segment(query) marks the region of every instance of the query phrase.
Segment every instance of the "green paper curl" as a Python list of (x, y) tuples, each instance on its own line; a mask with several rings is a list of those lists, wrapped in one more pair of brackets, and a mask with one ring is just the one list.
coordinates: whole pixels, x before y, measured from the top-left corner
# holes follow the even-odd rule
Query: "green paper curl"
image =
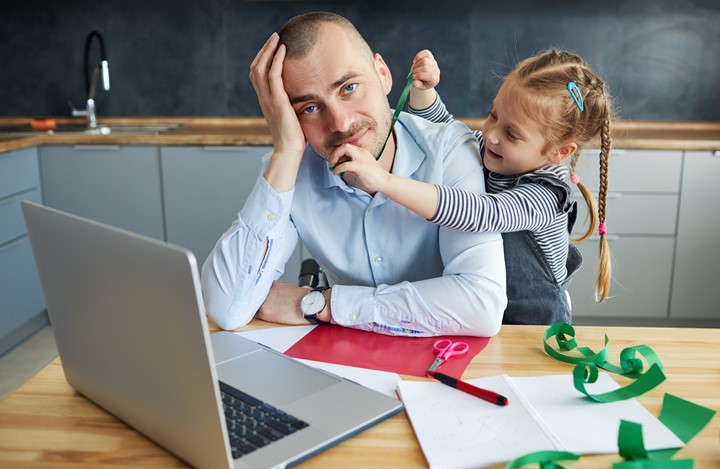
[(539, 464), (541, 469), (562, 469), (564, 468), (555, 461), (560, 460), (578, 460), (581, 456), (570, 452), (546, 450), (548, 451), (539, 451), (523, 455), (511, 461), (506, 465), (506, 469), (516, 469), (531, 464)]
[(592, 394), (586, 389), (585, 384), (591, 384), (597, 381), (598, 373), (598, 368), (596, 364), (589, 362), (578, 364), (573, 371), (574, 384), (575, 388), (596, 402), (612, 402), (632, 398), (640, 395), (656, 387), (666, 379), (665, 375), (657, 364), (653, 364), (646, 373), (638, 376), (633, 382), (626, 386), (603, 394)]

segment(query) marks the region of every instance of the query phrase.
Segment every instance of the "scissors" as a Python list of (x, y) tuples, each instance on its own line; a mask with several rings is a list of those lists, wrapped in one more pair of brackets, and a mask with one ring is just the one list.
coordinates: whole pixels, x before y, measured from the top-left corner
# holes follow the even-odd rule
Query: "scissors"
[(439, 339), (433, 345), (433, 351), (437, 358), (433, 362), (427, 372), (433, 372), (442, 364), (447, 360), (454, 356), (461, 356), (466, 354), (470, 348), (467, 342), (454, 342), (449, 339)]

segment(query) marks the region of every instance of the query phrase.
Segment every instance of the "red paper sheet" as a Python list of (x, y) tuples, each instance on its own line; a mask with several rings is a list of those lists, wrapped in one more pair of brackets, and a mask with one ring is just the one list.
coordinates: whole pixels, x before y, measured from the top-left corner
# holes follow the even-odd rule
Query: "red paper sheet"
[(432, 346), (435, 341), (444, 338), (448, 338), (454, 341), (463, 341), (469, 343), (469, 350), (466, 355), (453, 357), (442, 364), (437, 371), (460, 378), (471, 360), (488, 344), (489, 338), (462, 336), (418, 337), (392, 336), (353, 329), (335, 325), (322, 325), (315, 328), (285, 352), (291, 357), (392, 372), (408, 375), (424, 377), (427, 370), (435, 358)]

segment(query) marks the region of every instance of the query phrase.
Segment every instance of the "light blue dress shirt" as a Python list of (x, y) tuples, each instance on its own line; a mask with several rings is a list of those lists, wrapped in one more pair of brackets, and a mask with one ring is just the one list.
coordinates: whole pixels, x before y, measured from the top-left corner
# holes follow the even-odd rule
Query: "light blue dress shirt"
[[(302, 159), (294, 190), (278, 193), (260, 176), (251, 194), (229, 230), (223, 234), (203, 266), (202, 283), (208, 315), (223, 329), (235, 329), (250, 321), (265, 299), (273, 281), (280, 276), (300, 237), (310, 253), (324, 269), (332, 286), (331, 307), (334, 322), (349, 327), (389, 334), (408, 335), (438, 335), (445, 334), (491, 336), (499, 331), (506, 303), (505, 268), (501, 236), (497, 233), (466, 233), (435, 225), (379, 193), (374, 196), (348, 185), (329, 171), (327, 163), (308, 146)], [(463, 123), (435, 124), (402, 112), (394, 130), (398, 143), (392, 173), (431, 183), (442, 184), (479, 193), (485, 192), (483, 172), (475, 138)], [(270, 155), (264, 161), (263, 174)]]

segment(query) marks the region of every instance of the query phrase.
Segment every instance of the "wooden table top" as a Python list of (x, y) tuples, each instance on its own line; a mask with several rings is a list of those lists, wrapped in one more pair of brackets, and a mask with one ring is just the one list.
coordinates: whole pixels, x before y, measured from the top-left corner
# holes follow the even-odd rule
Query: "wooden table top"
[[(182, 462), (75, 392), (65, 381), (60, 360), (56, 359), (0, 404), (0, 467), (86, 468), (99, 466), (116, 467), (183, 467)], [(602, 347), (605, 333), (610, 338), (610, 359), (616, 364), (620, 351), (625, 347), (642, 344), (652, 347), (662, 360), (667, 378), (661, 385), (640, 397), (639, 401), (657, 417), (666, 392), (715, 410), (720, 409), (720, 329), (605, 327), (577, 326), (576, 335), (579, 344), (598, 350)], [(425, 467), (426, 463), (405, 413), (401, 413), (302, 463), (301, 467), (342, 468), (353, 467)], [(542, 336), (546, 327), (506, 325), (473, 360), (464, 374), (465, 379), (503, 374), (514, 376), (533, 376), (572, 372), (572, 365), (553, 360), (544, 353)], [(695, 458), (695, 468), (720, 468), (720, 418), (718, 414), (675, 458)], [(579, 461), (563, 463), (568, 468), (607, 468), (621, 459), (617, 454), (582, 457)], [(255, 321), (244, 330), (267, 327), (265, 323)], [(628, 384), (623, 378), (613, 375), (620, 385)]]

